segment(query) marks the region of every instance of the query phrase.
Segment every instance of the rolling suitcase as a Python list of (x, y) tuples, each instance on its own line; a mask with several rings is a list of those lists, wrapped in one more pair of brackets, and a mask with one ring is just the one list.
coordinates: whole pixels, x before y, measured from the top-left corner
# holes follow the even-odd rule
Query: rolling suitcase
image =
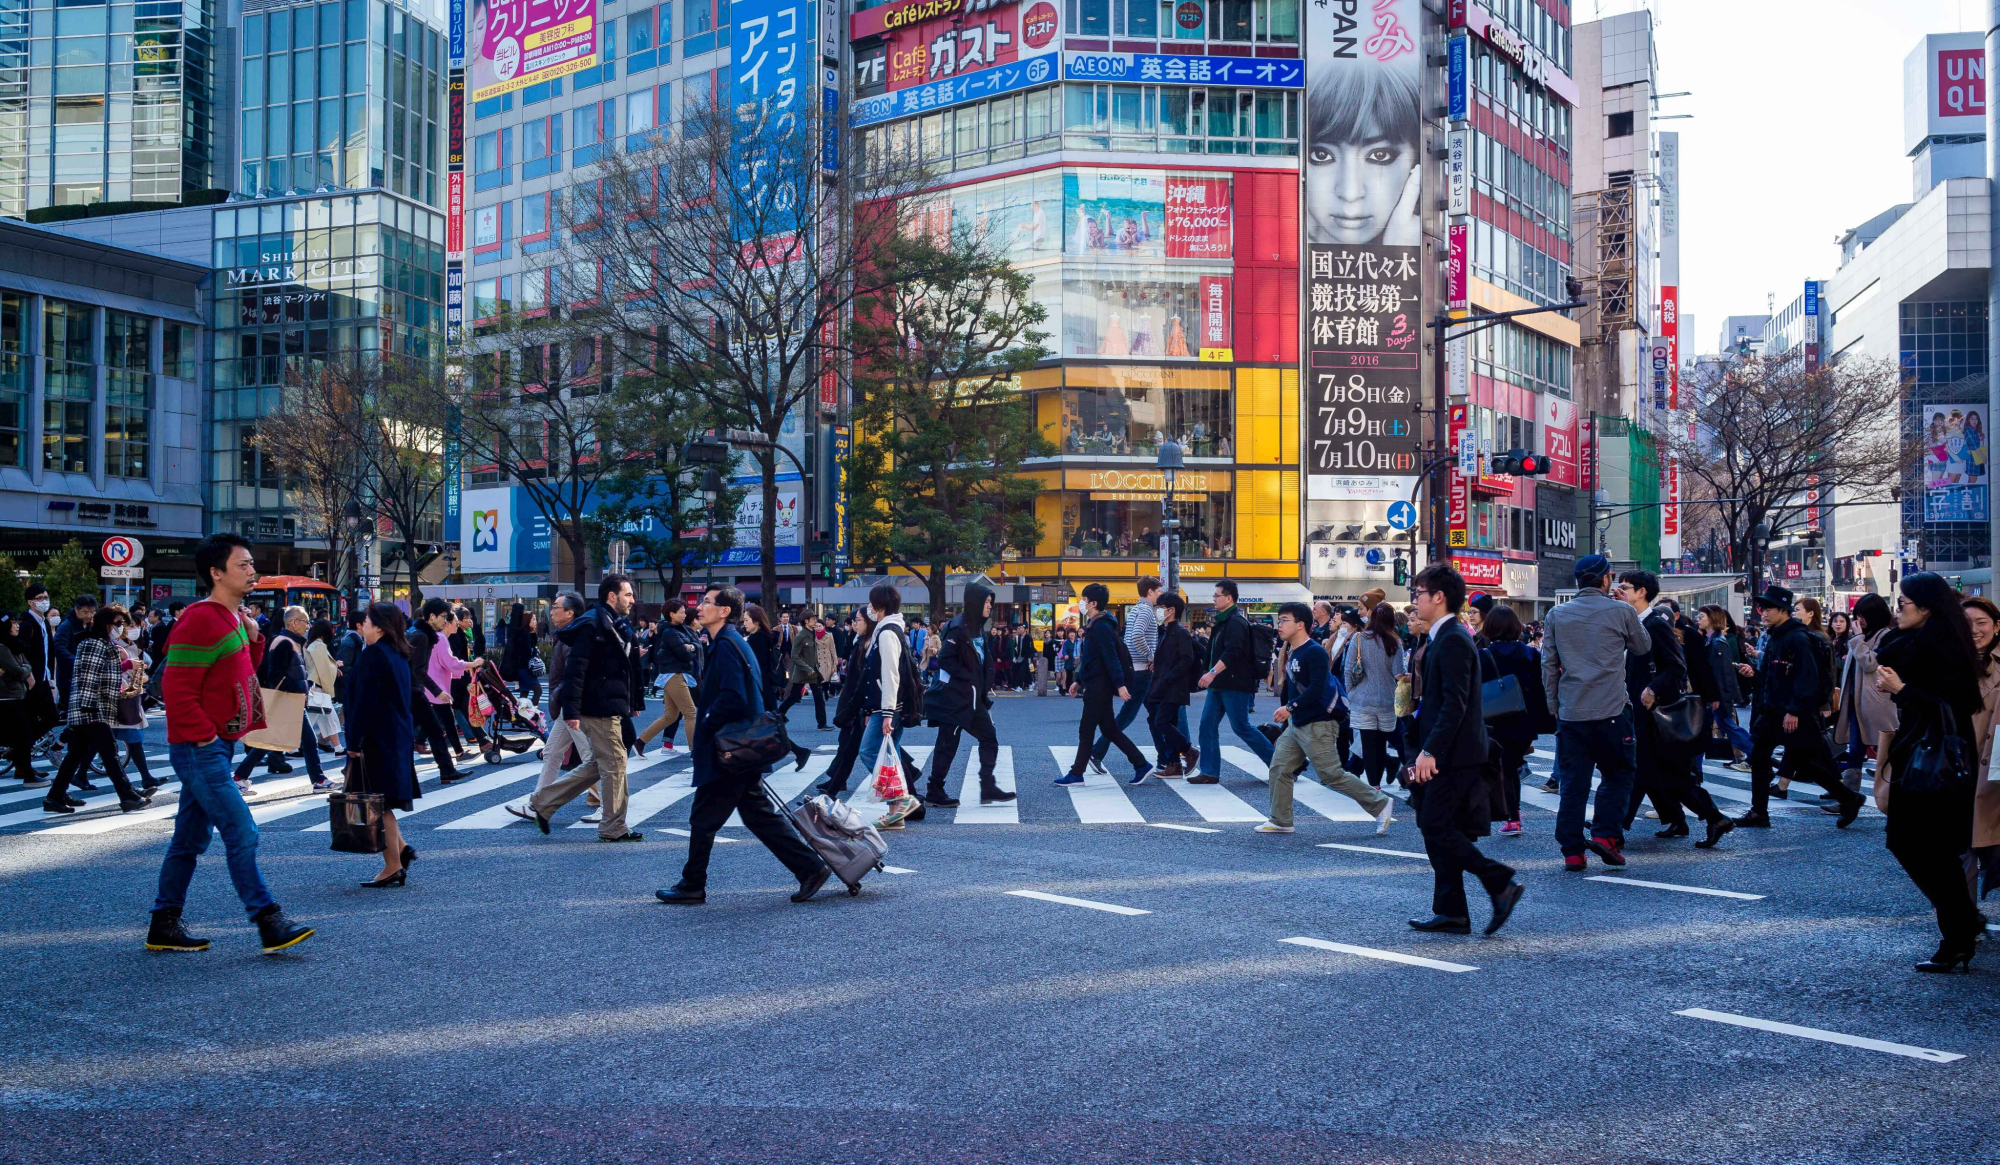
[(803, 838), (828, 864), (845, 885), (850, 896), (859, 894), (861, 881), (869, 871), (883, 869), (882, 859), (888, 847), (875, 828), (846, 806), (824, 795), (814, 797), (794, 806), (787, 806), (766, 783), (765, 792), (778, 805), (782, 806)]

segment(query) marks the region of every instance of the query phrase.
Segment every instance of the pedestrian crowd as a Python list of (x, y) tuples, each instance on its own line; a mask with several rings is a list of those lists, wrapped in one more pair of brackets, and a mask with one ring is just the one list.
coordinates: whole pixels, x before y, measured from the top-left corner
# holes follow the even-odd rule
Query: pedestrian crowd
[[(836, 872), (796, 814), (808, 799), (864, 811), (868, 831), (901, 830), (959, 802), (945, 786), (965, 737), (972, 738), (980, 805), (1013, 801), (999, 780), (994, 694), (1049, 684), (1080, 701), (1074, 759), (1056, 786), (1086, 785), (1118, 751), (1123, 782), (1218, 783), (1229, 749), (1265, 768), (1269, 809), (1258, 833), (1291, 834), (1300, 776), (1355, 801), (1383, 834), (1392, 830), (1400, 785), (1436, 876), (1429, 913), (1409, 921), (1418, 931), (1469, 934), (1468, 873), (1489, 896), (1488, 935), (1505, 925), (1525, 892), (1512, 867), (1481, 850), (1481, 837), (1520, 838), (1526, 762), (1540, 736), (1554, 734), (1555, 843), (1567, 871), (1628, 867), (1626, 841), (1644, 809), (1662, 838), (1714, 850), (1735, 830), (1772, 828), (1769, 805), (1815, 785), (1836, 829), (1853, 824), (1870, 794), (1887, 819), (1886, 847), (1935, 910), (1941, 942), (1919, 971), (1967, 968), (1986, 929), (1977, 901), (2000, 884), (2000, 783), (1987, 779), (2000, 712), (2000, 608), (1927, 572), (1905, 576), (1894, 605), (1875, 594), (1836, 614), (1773, 583), (1753, 597), (1761, 628), (1753, 638), (1719, 605), (1684, 613), (1649, 571), (1616, 572), (1601, 554), (1577, 560), (1575, 596), (1529, 624), (1440, 564), (1417, 573), (1401, 612), (1374, 591), (1353, 608), (1284, 602), (1269, 623), (1251, 617), (1234, 581), (1216, 581), (1200, 628), (1184, 597), (1143, 576), (1122, 624), (1103, 583), (1083, 587), (1076, 621), (1041, 638), (997, 619), (995, 592), (969, 582), (959, 612), (907, 618), (898, 589), (881, 584), (844, 620), (810, 609), (772, 615), (729, 585), (707, 587), (698, 604), (639, 619), (629, 578), (605, 574), (592, 601), (565, 590), (539, 621), (516, 603), (487, 648), (482, 622), (448, 600), (369, 604), (338, 626), (295, 607), (263, 614), (245, 601), (258, 576), (247, 540), (219, 533), (195, 549), (204, 599), (141, 614), (85, 598), (54, 619), (46, 591), (31, 588), (27, 611), (0, 614), (0, 746), (49, 813), (75, 813), (97, 761), (126, 813), (145, 807), (159, 786), (141, 743), (150, 716), (162, 711), (179, 799), (146, 941), (152, 950), (204, 950), (181, 917), (196, 862), (220, 833), (230, 878), (267, 951), (280, 951), (311, 936), (275, 903), (257, 865), (258, 828), (246, 802), (258, 768), (285, 774), (299, 755), (312, 787), (373, 832), (371, 889), (407, 888), (416, 854), (395, 822), (423, 799), (418, 759), (428, 755), (443, 786), (467, 779), (466, 766), (539, 746), (543, 765), (532, 794), (505, 809), (548, 833), (559, 809), (583, 797), (600, 842), (629, 844), (627, 758), (685, 735), (694, 793), (683, 869), (656, 897), (679, 906), (703, 903), (716, 833), (734, 817), (786, 867), (805, 902)], [(823, 776), (789, 805), (764, 780), (776, 765), (804, 766), (812, 754), (789, 739), (787, 714), (810, 695), (816, 729), (838, 733)], [(1726, 815), (1702, 781), (1704, 758), (1750, 774), (1748, 812)], [(907, 731), (936, 728), (927, 778), (903, 746)], [(52, 776), (35, 771), (36, 742), (58, 731), (67, 745)], [(1265, 686), (1279, 703), (1262, 725), (1252, 714)], [(323, 751), (347, 756), (340, 781), (321, 768)], [(1150, 756), (1132, 740), (1141, 713)]]

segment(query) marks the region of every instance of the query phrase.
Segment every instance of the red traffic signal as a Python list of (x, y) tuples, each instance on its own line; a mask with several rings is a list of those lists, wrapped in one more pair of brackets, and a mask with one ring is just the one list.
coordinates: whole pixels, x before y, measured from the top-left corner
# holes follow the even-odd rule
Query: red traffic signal
[(1521, 449), (1514, 449), (1495, 457), (1491, 472), (1495, 474), (1533, 477), (1545, 473), (1548, 467), (1547, 458), (1543, 455), (1533, 454)]

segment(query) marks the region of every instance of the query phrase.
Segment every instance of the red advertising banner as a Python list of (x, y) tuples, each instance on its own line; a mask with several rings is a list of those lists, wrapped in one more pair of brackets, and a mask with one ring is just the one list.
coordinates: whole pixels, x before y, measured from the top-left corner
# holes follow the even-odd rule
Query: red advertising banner
[[(1448, 546), (1461, 547), (1468, 545), (1469, 488), (1467, 478), (1458, 471), (1457, 464), (1452, 464), (1447, 470), (1449, 481), (1447, 508)], [(1450, 408), (1447, 450), (1458, 450), (1461, 434), (1467, 426), (1468, 410), (1466, 405), (1454, 405)]]
[(820, 406), (822, 411), (832, 413), (838, 410), (838, 362), (839, 321), (830, 319), (823, 322), (820, 340), (820, 360), (821, 368), (819, 388)]
[(1454, 553), (1451, 558), (1452, 566), (1458, 570), (1469, 588), (1499, 588), (1504, 586), (1504, 560), (1497, 557), (1492, 558)]
[(1449, 256), (1447, 274), (1448, 308), (1453, 311), (1462, 311), (1467, 309), (1469, 297), (1468, 278), (1469, 259), (1468, 250), (1468, 224), (1459, 223), (1448, 226)]
[(1202, 360), (1232, 361), (1231, 301), (1232, 297), (1231, 278), (1222, 276), (1201, 276), (1200, 281), (1201, 310), (1199, 330), (1199, 355)]
[(1663, 487), (1662, 524), (1661, 535), (1664, 547), (1666, 539), (1678, 540), (1681, 534), (1679, 465), (1677, 458), (1668, 457), (1663, 467)]
[(455, 171), (448, 174), (447, 209), (447, 253), (454, 256), (462, 254), (465, 248), (464, 230), (465, 208), (465, 175), (463, 171)]
[(1678, 306), (1676, 285), (1666, 285), (1661, 287), (1660, 335), (1665, 341), (1667, 366), (1666, 370), (1667, 406), (1669, 410), (1678, 410)]
[(1165, 203), (1165, 253), (1168, 258), (1228, 259), (1233, 255), (1233, 206), (1230, 180), (1225, 178), (1191, 178), (1169, 177), (1166, 184)]
[(1552, 395), (1544, 395), (1542, 407), (1542, 429), (1544, 437), (1544, 453), (1550, 463), (1544, 478), (1550, 481), (1572, 486), (1579, 486), (1578, 416), (1575, 404)]
[(1011, 2), (972, 16), (958, 15), (928, 20), (896, 35), (887, 52), (886, 91), (894, 91), (959, 76), (1015, 61), (1021, 50), (1019, 23), (1022, 5)]
[(1941, 49), (1937, 54), (1937, 118), (1984, 117), (1986, 110), (1985, 49)]

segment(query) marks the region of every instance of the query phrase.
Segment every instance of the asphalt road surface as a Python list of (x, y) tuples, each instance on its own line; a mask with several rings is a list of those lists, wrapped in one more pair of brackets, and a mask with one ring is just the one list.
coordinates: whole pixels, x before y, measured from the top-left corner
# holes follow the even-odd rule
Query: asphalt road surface
[[(686, 753), (632, 761), (634, 845), (601, 846), (573, 803), (548, 838), (498, 809), (533, 787), (532, 753), (425, 796), (404, 829), (420, 854), (405, 890), (361, 890), (377, 860), (329, 852), (324, 805), (299, 775), (258, 779), (264, 875), (286, 910), (320, 932), (284, 956), (263, 956), (228, 884), (219, 838), (197, 874), (186, 918), (216, 945), (201, 955), (147, 954), (141, 944), (174, 796), (135, 816), (101, 804), (72, 818), (43, 818), (37, 792), (0, 780), (0, 940), (14, 1005), (0, 1014), (0, 1161), (1745, 1161), (2000, 1161), (2000, 945), (1967, 976), (1920, 976), (1909, 969), (1936, 944), (1930, 910), (1887, 854), (1873, 810), (1845, 832), (1809, 801), (1775, 802), (1773, 829), (1737, 831), (1714, 853), (1636, 832), (1626, 870), (1565, 874), (1551, 839), (1554, 797), (1529, 789), (1525, 837), (1483, 840), (1528, 887), (1515, 919), (1495, 938), (1417, 935), (1403, 921), (1428, 912), (1431, 875), (1407, 812), (1384, 837), (1338, 794), (1301, 802), (1294, 836), (1252, 833), (1268, 802), (1258, 765), (1232, 736), (1221, 786), (1123, 785), (1124, 763), (1076, 790), (1051, 785), (1073, 749), (1076, 700), (1001, 697), (1002, 778), (1021, 793), (1015, 808), (979, 808), (965, 748), (949, 785), (976, 797), (890, 836), (892, 871), (795, 906), (785, 869), (739, 827), (715, 851), (706, 906), (663, 907), (651, 892), (678, 877), (689, 803)], [(823, 769), (834, 739), (794, 709), (798, 740), (821, 749), (807, 772), (779, 775), (788, 794)], [(1730, 810), (1747, 800), (1745, 776), (1711, 768), (1709, 786)], [(922, 760), (933, 733), (909, 736)]]

